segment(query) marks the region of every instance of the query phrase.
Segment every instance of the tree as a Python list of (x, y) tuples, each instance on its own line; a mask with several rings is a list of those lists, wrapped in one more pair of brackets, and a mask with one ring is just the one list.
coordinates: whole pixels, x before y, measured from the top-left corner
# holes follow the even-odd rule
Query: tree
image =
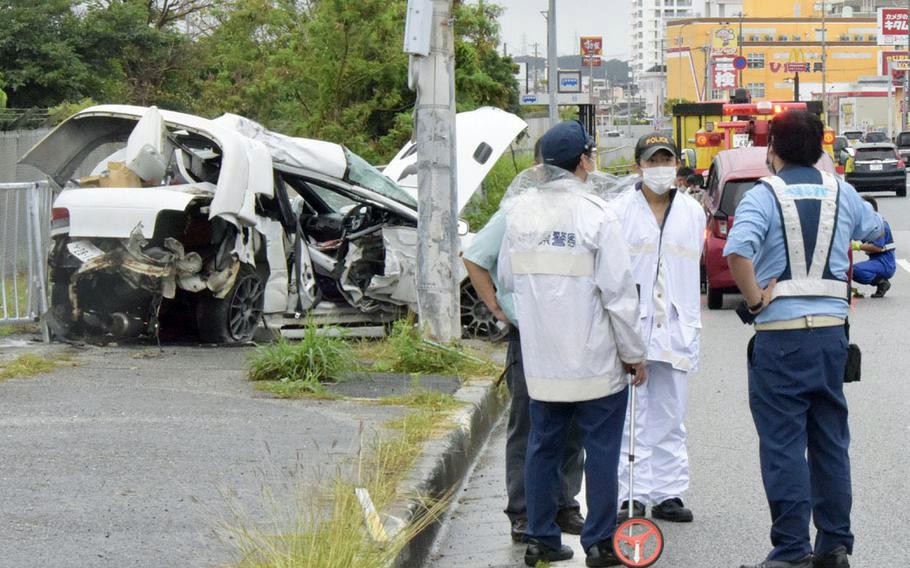
[[(408, 59), (402, 50), (406, 0), (321, 0), (304, 4), (290, 0), (237, 0), (214, 14), (219, 23), (212, 35), (199, 41), (200, 51), (197, 85), (197, 111), (206, 114), (233, 112), (259, 120), (271, 128), (291, 134), (340, 142), (371, 161), (382, 162), (390, 158), (411, 135), (415, 95), (407, 86)], [(518, 90), (512, 74), (511, 60), (497, 55), (499, 7), (487, 4), (482, 7), (456, 6), (456, 89), (459, 110), (469, 110), (484, 104), (514, 110), (518, 109)]]
[(504, 10), (498, 5), (481, 2), (476, 5), (467, 5), (459, 1), (455, 7), (456, 61), (455, 65), (457, 102), (459, 110), (468, 110), (485, 105), (496, 106), (516, 113), (520, 111), (519, 100), (519, 88), (513, 72), (514, 61), (509, 57), (500, 56), (497, 50), (500, 40), (500, 28), (498, 20)]
[(3, 76), (9, 105), (14, 108), (51, 106), (65, 100), (81, 98), (87, 83), (92, 81), (90, 70), (81, 59), (76, 48), (78, 41), (78, 20), (71, 9), (71, 0), (0, 0), (0, 72)]
[[(189, 21), (190, 16), (204, 16), (194, 20), (206, 22), (204, 17), (210, 10), (222, 3), (215, 0), (93, 0), (86, 4), (91, 8), (103, 10), (114, 10), (124, 7), (128, 7), (141, 9), (145, 16), (145, 23), (158, 30), (170, 29), (174, 24)], [(192, 30), (184, 30), (188, 32)]]
[[(145, 105), (166, 103), (170, 107), (183, 107), (179, 95), (185, 89), (181, 72), (192, 58), (192, 46), (189, 37), (175, 29), (150, 26), (148, 22), (148, 8), (145, 2), (111, 1), (87, 10), (80, 20), (80, 42), (78, 49), (84, 62), (92, 68), (95, 76), (104, 78), (85, 94), (97, 99)], [(163, 2), (166, 9), (169, 3)]]

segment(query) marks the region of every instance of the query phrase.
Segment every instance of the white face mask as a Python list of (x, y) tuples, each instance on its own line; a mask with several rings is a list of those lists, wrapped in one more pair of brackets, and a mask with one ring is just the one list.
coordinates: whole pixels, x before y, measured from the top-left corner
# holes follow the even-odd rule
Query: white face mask
[(650, 190), (656, 194), (664, 194), (670, 190), (676, 178), (676, 167), (672, 166), (663, 166), (659, 167), (643, 168), (642, 175), (644, 183)]

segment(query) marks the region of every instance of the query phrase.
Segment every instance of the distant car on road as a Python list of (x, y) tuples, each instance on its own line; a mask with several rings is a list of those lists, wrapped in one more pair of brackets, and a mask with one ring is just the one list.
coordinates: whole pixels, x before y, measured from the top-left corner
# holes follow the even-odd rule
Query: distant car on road
[(854, 145), (861, 142), (864, 134), (862, 130), (849, 130), (841, 133), (841, 136), (845, 137), (848, 141), (849, 145)]
[(879, 131), (872, 131), (867, 133), (863, 136), (862, 141), (864, 143), (882, 143), (889, 142), (888, 138), (886, 133)]
[(608, 138), (615, 138), (622, 137), (622, 133), (618, 130), (612, 130), (605, 132), (604, 136)]
[(860, 144), (856, 149), (855, 155), (846, 163), (846, 181), (855, 187), (857, 191), (894, 191), (896, 195), (902, 197), (906, 196), (906, 170), (905, 163), (894, 144), (885, 143)]
[[(708, 217), (704, 252), (707, 299), (709, 309), (722, 309), (724, 294), (738, 291), (723, 253), (728, 233), (732, 227), (736, 208), (747, 192), (754, 188), (758, 179), (770, 175), (765, 162), (767, 151), (767, 147), (744, 147), (720, 152), (714, 159), (709, 171), (706, 187), (706, 194), (703, 203), (707, 211)], [(826, 152), (815, 166), (819, 169), (834, 174), (835, 170), (834, 163)]]
[(896, 136), (895, 140), (895, 144), (902, 159), (906, 162), (910, 156), (910, 131), (903, 131)]

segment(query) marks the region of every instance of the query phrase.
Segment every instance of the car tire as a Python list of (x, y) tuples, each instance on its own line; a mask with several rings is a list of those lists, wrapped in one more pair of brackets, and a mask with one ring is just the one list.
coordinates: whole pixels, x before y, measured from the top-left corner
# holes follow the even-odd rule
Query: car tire
[(907, 189), (905, 184), (904, 186), (896, 189), (896, 196), (899, 197), (906, 197), (907, 195)]
[(461, 313), (462, 337), (466, 339), (485, 339), (492, 342), (500, 341), (508, 335), (509, 327), (496, 319), (480, 298), (470, 282), (465, 282), (461, 288)]
[(222, 300), (209, 294), (199, 297), (197, 304), (196, 317), (200, 341), (205, 343), (226, 344), (246, 343), (252, 340), (261, 321), (264, 296), (264, 286), (261, 276), (249, 265), (241, 265), (241, 268), (229, 293)]
[(713, 289), (709, 287), (707, 294), (707, 305), (710, 310), (718, 310), (723, 308), (723, 297), (724, 295), (722, 291), (718, 289)]

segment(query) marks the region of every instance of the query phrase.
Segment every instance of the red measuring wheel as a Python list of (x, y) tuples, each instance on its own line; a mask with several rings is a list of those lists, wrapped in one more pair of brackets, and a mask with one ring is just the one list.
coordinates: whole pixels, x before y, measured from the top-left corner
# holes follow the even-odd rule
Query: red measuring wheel
[(623, 565), (629, 567), (647, 567), (653, 565), (660, 557), (663, 551), (664, 543), (663, 534), (657, 525), (650, 520), (642, 518), (629, 518), (616, 529), (613, 539), (613, 548), (616, 555)]

